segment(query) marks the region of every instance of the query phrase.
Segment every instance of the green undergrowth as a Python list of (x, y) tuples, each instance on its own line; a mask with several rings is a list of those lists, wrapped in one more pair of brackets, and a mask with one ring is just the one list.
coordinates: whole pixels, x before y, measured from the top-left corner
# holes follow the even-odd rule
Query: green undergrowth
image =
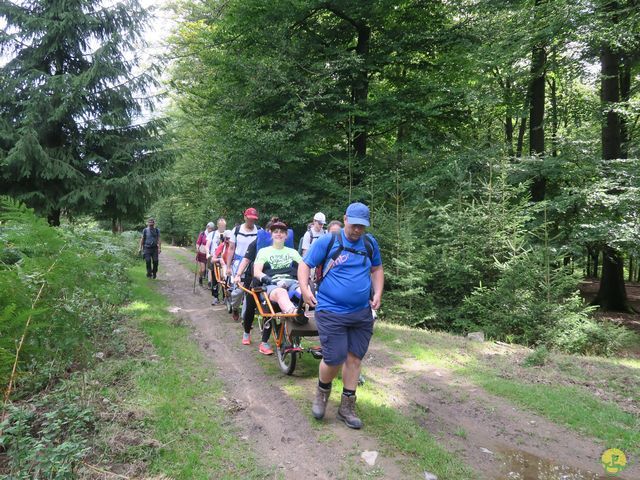
[(176, 321), (168, 311), (168, 304), (164, 297), (152, 289), (151, 284), (145, 277), (145, 270), (141, 266), (130, 270), (133, 302), (124, 309), (135, 325), (148, 336), (157, 356), (156, 361), (148, 364), (135, 375), (135, 388), (128, 401), (150, 412), (149, 427), (162, 446), (151, 462), (150, 471), (164, 474), (177, 479), (241, 478), (246, 479), (263, 478), (269, 473), (259, 468), (249, 446), (240, 440), (231, 423), (229, 411), (226, 407), (222, 382), (215, 378), (203, 354), (196, 343), (190, 339), (190, 329)]
[(507, 399), (524, 408), (539, 414), (557, 423), (602, 441), (607, 448), (615, 447), (632, 454), (640, 453), (640, 418), (623, 407), (637, 404), (640, 399), (640, 366), (636, 360), (625, 359), (575, 356), (549, 352), (542, 366), (525, 366), (531, 357), (530, 351), (520, 347), (500, 346), (492, 342), (476, 343), (445, 333), (420, 330), (379, 322), (374, 337), (389, 347), (396, 362), (400, 365), (409, 359), (449, 370), (474, 382), (490, 393)]
[[(479, 475), (462, 463), (458, 457), (443, 448), (416, 419), (407, 416), (396, 408), (389, 397), (372, 379), (368, 379), (363, 386), (358, 387), (358, 412), (365, 426), (363, 432), (376, 438), (382, 450), (381, 455), (399, 459), (398, 463), (407, 475), (422, 475), (424, 471), (432, 472), (439, 477), (452, 480), (461, 479), (479, 479)], [(326, 432), (325, 423), (316, 421), (310, 414), (310, 391), (315, 388), (315, 380), (317, 376), (318, 362), (309, 355), (303, 355), (296, 368), (294, 377), (285, 377), (283, 388), (288, 395), (295, 399), (302, 409), (308, 413), (310, 423), (317, 431), (319, 440), (334, 441), (333, 435)], [(359, 462), (359, 451), (353, 453), (358, 460), (341, 466), (341, 478), (375, 478), (380, 475), (385, 477), (381, 467), (367, 468)], [(342, 385), (341, 379), (337, 378), (333, 383), (332, 412), (337, 411)], [(282, 375), (274, 358), (267, 358), (261, 362), (270, 375)], [(301, 378), (307, 379), (303, 385)], [(339, 424), (338, 428), (347, 428)], [(311, 384), (308, 379), (313, 379)]]
[[(25, 399), (47, 387), (51, 388), (62, 376), (90, 365), (98, 348), (108, 355), (120, 346), (110, 341), (119, 320), (118, 308), (127, 298), (126, 268), (132, 261), (133, 244), (130, 234), (118, 236), (100, 230), (93, 224), (66, 225), (54, 228), (23, 205), (5, 197), (0, 197), (0, 389), (6, 391), (11, 386), (11, 400)], [(15, 374), (13, 367), (17, 356)]]

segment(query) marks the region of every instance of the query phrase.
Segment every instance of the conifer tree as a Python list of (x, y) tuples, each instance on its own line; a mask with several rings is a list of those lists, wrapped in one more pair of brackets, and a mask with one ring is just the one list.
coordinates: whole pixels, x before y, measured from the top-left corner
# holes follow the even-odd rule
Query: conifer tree
[(142, 44), (141, 34), (149, 14), (134, 0), (128, 0), (115, 4), (93, 0), (33, 0), (0, 3), (0, 18), (4, 25), (0, 35), (0, 56), (5, 60), (0, 69), (0, 189), (25, 202), (47, 217), (51, 225), (59, 225), (61, 212), (72, 214), (99, 211), (117, 221), (125, 212), (139, 211), (140, 199), (148, 196), (153, 187), (143, 178), (163, 162), (157, 154), (159, 143), (156, 125), (133, 126), (142, 123), (140, 118), (145, 106), (141, 100), (153, 82), (150, 72), (139, 71), (136, 51)]

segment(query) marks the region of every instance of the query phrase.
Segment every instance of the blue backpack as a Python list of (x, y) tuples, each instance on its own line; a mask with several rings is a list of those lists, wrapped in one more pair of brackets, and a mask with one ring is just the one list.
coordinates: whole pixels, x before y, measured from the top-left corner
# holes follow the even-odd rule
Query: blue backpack
[[(273, 245), (273, 241), (270, 232), (265, 230), (259, 230), (257, 236), (256, 243), (256, 251), (258, 251), (263, 248)], [(285, 246), (290, 248), (294, 248), (294, 234), (292, 229), (288, 229), (288, 233), (287, 237), (285, 241)]]

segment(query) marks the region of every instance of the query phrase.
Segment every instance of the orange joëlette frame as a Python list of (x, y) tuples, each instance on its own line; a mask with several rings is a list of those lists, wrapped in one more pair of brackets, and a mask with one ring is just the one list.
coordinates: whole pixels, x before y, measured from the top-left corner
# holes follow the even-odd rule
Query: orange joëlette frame
[[(296, 313), (287, 314), (279, 312), (275, 312), (272, 304), (265, 290), (261, 290), (257, 292), (252, 289), (251, 290), (246, 288), (240, 283), (240, 288), (247, 293), (251, 294), (260, 314), (264, 318), (293, 318), (299, 315)], [(285, 327), (284, 324), (282, 329), (281, 327), (276, 335), (276, 328), (272, 329), (272, 333), (276, 344), (279, 348), (282, 344), (282, 340), (284, 335)], [(260, 294), (263, 294), (270, 312), (265, 312), (265, 311), (260, 300)]]

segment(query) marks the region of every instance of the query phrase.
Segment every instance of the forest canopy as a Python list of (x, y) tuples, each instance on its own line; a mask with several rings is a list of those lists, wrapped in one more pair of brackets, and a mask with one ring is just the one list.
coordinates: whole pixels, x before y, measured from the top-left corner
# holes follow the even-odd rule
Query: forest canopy
[(557, 332), (573, 321), (584, 343), (593, 318), (576, 293), (582, 276), (602, 278), (595, 304), (611, 310), (630, 311), (623, 278), (638, 278), (638, 200), (640, 9), (636, 1), (553, 1), (549, 0), (432, 2), (415, 1), (275, 1), (234, 0), (225, 2), (182, 1), (175, 6), (180, 22), (170, 42), (173, 129), (179, 153), (169, 191), (152, 209), (175, 238), (189, 239), (208, 219), (222, 214), (240, 222), (242, 209), (255, 205), (265, 217), (275, 214), (296, 225), (300, 234), (316, 210), (340, 220), (349, 201), (362, 200), (373, 209), (373, 233), (380, 239), (388, 268), (386, 314), (404, 323), (466, 331), (480, 327), (501, 338), (511, 338), (531, 344), (558, 340)]

